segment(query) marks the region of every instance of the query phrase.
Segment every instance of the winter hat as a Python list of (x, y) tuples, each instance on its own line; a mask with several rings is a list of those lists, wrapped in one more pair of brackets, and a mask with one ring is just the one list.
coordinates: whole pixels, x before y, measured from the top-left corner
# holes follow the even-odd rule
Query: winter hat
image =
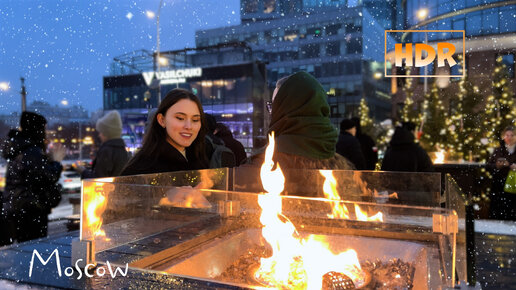
[(21, 117), (20, 122), (20, 126), (23, 132), (28, 135), (40, 138), (45, 138), (45, 125), (47, 124), (47, 120), (41, 115), (33, 112), (23, 111)]
[(122, 121), (120, 115), (117, 111), (111, 111), (101, 118), (96, 122), (96, 130), (104, 135), (108, 140), (122, 137), (121, 136), (122, 130)]
[(356, 123), (353, 120), (349, 119), (343, 119), (340, 124), (340, 128), (341, 132), (343, 132), (350, 129), (354, 127), (356, 127)]

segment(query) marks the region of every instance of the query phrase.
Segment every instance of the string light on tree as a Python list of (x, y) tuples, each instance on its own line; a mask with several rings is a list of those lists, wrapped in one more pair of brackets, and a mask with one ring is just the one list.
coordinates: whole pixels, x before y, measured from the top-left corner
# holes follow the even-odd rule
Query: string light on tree
[(374, 124), (372, 119), (369, 115), (370, 110), (366, 101), (365, 98), (361, 98), (359, 109), (360, 125), (363, 133), (370, 135), (372, 135), (374, 130)]
[(492, 80), (493, 88), (492, 92), (493, 94), (488, 97), (485, 109), (485, 118), (483, 122), (484, 130), (486, 130), (485, 137), (487, 140), (489, 147), (494, 148), (499, 146), (501, 132), (506, 126), (515, 125), (514, 120), (516, 116), (516, 105), (514, 99), (514, 93), (511, 89), (508, 79), (509, 77), (507, 68), (503, 62), (502, 55), (496, 58), (496, 66), (493, 73)]

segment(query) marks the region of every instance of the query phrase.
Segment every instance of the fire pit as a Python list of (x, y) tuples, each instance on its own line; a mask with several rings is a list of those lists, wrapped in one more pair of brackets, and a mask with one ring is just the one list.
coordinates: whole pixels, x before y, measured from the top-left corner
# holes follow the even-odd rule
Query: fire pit
[[(221, 169), (146, 175), (84, 181), (81, 226), (81, 241), (87, 243), (95, 258), (89, 256), (88, 262), (94, 259), (100, 263), (108, 261), (112, 264), (125, 264), (143, 271), (160, 271), (179, 277), (187, 277), (209, 283), (214, 282), (250, 288), (345, 289), (429, 289), (453, 287), (458, 280), (464, 279), (462, 245), (462, 221), (454, 210), (433, 206), (440, 191), (440, 179), (427, 175), (421, 175), (420, 181), (436, 180), (435, 187), (421, 186), (417, 192), (428, 192), (430, 206), (415, 205), (403, 195), (414, 188), (381, 188), (382, 194), (369, 188), (370, 184), (379, 184), (387, 177), (381, 172), (374, 173), (379, 179), (370, 177), (357, 180), (354, 171), (341, 171), (296, 170), (296, 180), (309, 180), (322, 189), (317, 192), (320, 198), (299, 197), (279, 195), (286, 190), (293, 193), (288, 180), (293, 171), (279, 175), (278, 171), (264, 165), (260, 173), (262, 181), (271, 178), (274, 182), (264, 182), (260, 189), (256, 184), (244, 183), (252, 169)], [(353, 176), (355, 188), (340, 184), (343, 176)], [(260, 193), (237, 191), (247, 185)], [(445, 198), (450, 203), (458, 201), (447, 192)], [(397, 177), (403, 182), (403, 173)], [(406, 181), (415, 179), (413, 174)]]
[[(336, 252), (352, 248), (356, 250), (361, 260), (361, 266), (367, 270), (367, 278), (360, 284), (346, 289), (364, 288), (368, 287), (376, 289), (380, 288), (391, 289), (396, 287), (403, 288), (425, 288), (426, 282), (427, 264), (439, 264), (438, 257), (432, 259), (428, 257), (430, 250), (421, 243), (413, 242), (394, 241), (386, 239), (382, 239), (344, 235), (318, 235), (318, 237), (326, 239)], [(255, 286), (274, 286), (254, 276), (254, 272), (259, 264), (259, 258), (268, 253), (264, 246), (260, 245), (261, 237), (259, 230), (246, 230), (214, 241), (193, 252), (170, 267), (166, 266), (157, 269), (170, 273), (241, 284)], [(297, 285), (290, 285), (296, 288)]]

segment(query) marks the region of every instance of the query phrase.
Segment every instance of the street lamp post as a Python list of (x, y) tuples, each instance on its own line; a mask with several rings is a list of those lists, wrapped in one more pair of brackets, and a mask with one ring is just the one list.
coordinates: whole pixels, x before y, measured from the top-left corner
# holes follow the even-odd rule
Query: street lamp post
[(26, 80), (22, 77), (20, 78), (21, 82), (21, 89), (20, 93), (21, 95), (21, 100), (22, 112), (26, 111), (26, 91), (24, 81)]
[[(163, 2), (163, 0), (160, 0), (156, 21), (157, 25), (157, 46), (156, 44), (157, 50), (157, 75), (158, 73), (159, 75), (161, 66), (160, 61), (160, 15)], [(158, 83), (158, 107), (161, 102), (161, 86), (159, 82)]]
[[(428, 15), (428, 9), (424, 8), (423, 8), (419, 10), (417, 14), (418, 19), (421, 21), (425, 20)], [(424, 93), (426, 96), (428, 84), (427, 76), (428, 72), (428, 66), (425, 66), (424, 69), (424, 76), (425, 74), (424, 81)], [(428, 33), (425, 29), (425, 44), (428, 44)], [(427, 53), (425, 53), (425, 57), (427, 57)]]

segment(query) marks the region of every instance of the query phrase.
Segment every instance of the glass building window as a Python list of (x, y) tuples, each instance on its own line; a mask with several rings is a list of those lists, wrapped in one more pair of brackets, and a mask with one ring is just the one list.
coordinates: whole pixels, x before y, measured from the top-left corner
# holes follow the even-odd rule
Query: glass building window
[(482, 23), (483, 31), (481, 31), (485, 34), (490, 34), (497, 33), (499, 29), (499, 22), (498, 9), (489, 9), (484, 11), (483, 12)]
[(346, 24), (346, 33), (361, 32), (362, 30), (362, 28), (360, 24), (353, 23), (350, 23)]
[(481, 11), (477, 12), (475, 12), (468, 15), (468, 18), (466, 22), (466, 33), (469, 35), (478, 35), (481, 33), (482, 27), (482, 22)]
[(358, 38), (355, 38), (348, 43), (347, 48), (347, 53), (350, 54), (358, 54), (362, 53), (362, 40)]
[(339, 33), (339, 29), (341, 29), (342, 25), (340, 24), (336, 24), (334, 25), (330, 25), (326, 27), (326, 35), (330, 36), (333, 35), (338, 35)]
[(326, 47), (326, 54), (330, 56), (335, 56), (340, 55), (340, 41), (335, 41), (337, 42), (329, 42)]
[(307, 31), (307, 35), (310, 35), (314, 37), (320, 37), (322, 34), (322, 28), (320, 27), (311, 27), (313, 28), (308, 28)]
[(302, 58), (312, 58), (319, 57), (320, 55), (320, 51), (318, 42), (313, 44), (310, 44), (306, 45), (301, 48), (301, 52)]
[(259, 0), (243, 0), (242, 6), (243, 6), (244, 13), (253, 13), (257, 12), (258, 8), (258, 4)]
[(275, 11), (276, 9), (276, 0), (265, 0), (264, 3), (264, 13), (271, 13)]
[(514, 6), (510, 7), (501, 7), (499, 10), (499, 32), (502, 33), (512, 32), (516, 31), (515, 19), (514, 16), (515, 12), (514, 10)]
[(323, 75), (324, 77), (333, 76), (338, 76), (339, 74), (339, 64), (337, 63), (332, 62), (328, 63), (324, 63), (323, 66)]
[(453, 22), (452, 27), (453, 30), (464, 30), (465, 28), (465, 22), (464, 17), (456, 17), (451, 21)]

